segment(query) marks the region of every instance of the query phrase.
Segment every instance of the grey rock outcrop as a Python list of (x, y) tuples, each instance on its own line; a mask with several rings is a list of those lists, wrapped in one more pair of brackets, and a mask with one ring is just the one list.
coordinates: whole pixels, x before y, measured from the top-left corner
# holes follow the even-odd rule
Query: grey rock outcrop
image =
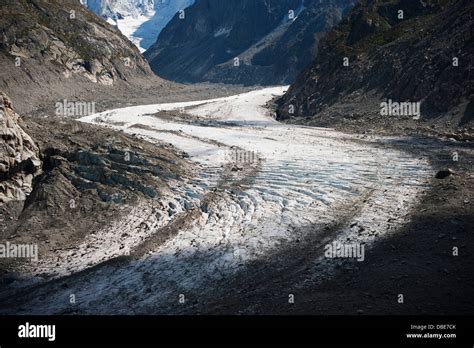
[(22, 128), (20, 116), (13, 111), (10, 99), (4, 93), (0, 92), (0, 135), (1, 139), (0, 148), (0, 203), (5, 203), (11, 201), (24, 201), (32, 189), (32, 184), (34, 177), (40, 173), (42, 164), (39, 155), (39, 149), (28, 134)]

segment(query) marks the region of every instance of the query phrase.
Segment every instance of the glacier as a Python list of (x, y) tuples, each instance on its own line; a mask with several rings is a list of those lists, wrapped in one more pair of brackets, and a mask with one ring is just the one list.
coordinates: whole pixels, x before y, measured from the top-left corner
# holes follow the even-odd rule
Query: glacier
[(160, 33), (177, 12), (194, 4), (195, 0), (81, 0), (82, 4), (97, 15), (103, 18), (113, 25), (117, 26), (120, 31), (132, 42), (139, 48), (142, 53), (154, 44)]
[[(269, 101), (286, 92), (288, 86), (277, 86), (222, 98), (160, 104), (130, 106), (83, 117), (80, 121), (118, 130), (156, 144), (169, 144), (186, 153), (195, 167), (195, 175), (185, 181), (170, 180), (170, 193), (152, 201), (142, 201), (128, 214), (90, 235), (74, 249), (60, 250), (24, 268), (24, 278), (14, 284), (19, 289), (35, 284), (35, 292), (17, 313), (35, 315), (70, 313), (69, 295), (74, 293), (79, 300), (74, 306), (74, 314), (178, 314), (185, 309), (174, 306), (178, 294), (191, 294), (196, 299), (207, 298), (234, 285), (232, 281), (255, 262), (269, 263), (280, 252), (306, 240), (309, 250), (323, 244), (364, 246), (366, 256), (380, 240), (394, 236), (409, 219), (426, 189), (433, 170), (428, 160), (389, 145), (400, 138), (344, 134), (328, 128), (317, 128), (278, 123), (267, 106)], [(330, 279), (346, 264), (343, 258), (327, 257), (321, 250), (305, 260), (308, 274), (300, 287)], [(257, 160), (250, 161), (228, 156), (235, 149), (258, 153)], [(174, 232), (162, 243), (149, 242), (164, 229)], [(157, 113), (165, 110), (178, 112), (188, 118), (161, 118)], [(67, 277), (67, 287), (51, 280)], [(338, 227), (330, 235), (327, 228), (339, 220)], [(290, 259), (282, 258), (280, 268), (285, 270)], [(0, 308), (0, 314), (11, 314), (11, 309)], [(177, 213), (168, 214), (170, 202)], [(201, 304), (197, 302), (187, 311), (191, 311)], [(364, 234), (357, 226), (365, 226)]]

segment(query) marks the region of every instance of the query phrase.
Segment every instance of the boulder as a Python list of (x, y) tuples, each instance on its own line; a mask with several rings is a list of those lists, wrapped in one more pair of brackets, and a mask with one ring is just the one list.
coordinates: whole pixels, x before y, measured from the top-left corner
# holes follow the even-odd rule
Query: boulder
[(435, 175), (435, 178), (439, 179), (443, 179), (453, 174), (455, 172), (448, 168), (449, 169), (441, 170)]

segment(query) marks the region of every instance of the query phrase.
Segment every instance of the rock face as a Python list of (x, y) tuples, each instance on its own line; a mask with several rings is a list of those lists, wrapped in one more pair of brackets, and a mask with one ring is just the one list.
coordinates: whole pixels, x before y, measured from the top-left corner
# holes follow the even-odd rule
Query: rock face
[(0, 62), (2, 68), (0, 72), (0, 88), (12, 98), (19, 112), (23, 113), (23, 103), (38, 104), (54, 97), (56, 101), (72, 96), (80, 97), (93, 88), (108, 87), (122, 84), (133, 85), (144, 85), (144, 80), (154, 78), (151, 69), (136, 47), (124, 37), (118, 29), (89, 11), (76, 0), (7, 0), (2, 2), (0, 10)]
[[(301, 74), (281, 100), (278, 114), (279, 120), (297, 117), (312, 119), (325, 113), (341, 118), (350, 111), (363, 118), (370, 113), (380, 118), (381, 101), (421, 103), (421, 120), (447, 115), (458, 124), (463, 125), (473, 120), (472, 108), (474, 72), (472, 64), (473, 46), (473, 24), (474, 2), (466, 0), (450, 0), (446, 1), (430, 0), (399, 0), (393, 1), (365, 0), (355, 7), (346, 18), (322, 40), (319, 49), (320, 53), (313, 63)], [(350, 108), (340, 107), (347, 104)], [(325, 123), (321, 116), (320, 123)], [(362, 109), (362, 104), (368, 108)]]
[(39, 150), (29, 135), (23, 130), (20, 117), (12, 109), (11, 101), (4, 93), (0, 92), (0, 136), (2, 140), (0, 144), (0, 203), (5, 203), (11, 201), (23, 201), (32, 189), (33, 178), (41, 172), (41, 161), (39, 158)]
[(278, 84), (291, 82), (304, 67), (311, 62), (317, 51), (317, 45), (319, 38), (338, 22), (355, 1), (339, 0), (229, 0), (225, 1), (211, 0), (197, 0), (194, 5), (185, 10), (181, 17), (177, 14), (161, 33), (157, 41), (145, 54), (152, 68), (158, 75), (167, 79), (182, 82), (200, 82), (205, 81), (244, 84)]

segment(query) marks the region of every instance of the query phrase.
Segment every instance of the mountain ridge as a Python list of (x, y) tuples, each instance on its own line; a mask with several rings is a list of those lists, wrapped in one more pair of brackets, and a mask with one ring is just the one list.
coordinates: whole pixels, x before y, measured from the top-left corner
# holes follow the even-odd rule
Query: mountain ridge
[(271, 0), (267, 1), (231, 0), (224, 4), (211, 0), (198, 0), (184, 12), (184, 18), (174, 17), (160, 35), (156, 43), (144, 53), (155, 73), (163, 78), (179, 82), (188, 82), (192, 83), (205, 81), (252, 85), (265, 85), (286, 84), (292, 81), (305, 66), (310, 63), (317, 52), (316, 47), (320, 37), (342, 18), (344, 14), (355, 1), (327, 0), (323, 2), (318, 0)]
[[(388, 101), (421, 103), (421, 120), (434, 122), (439, 117), (444, 117), (461, 126), (472, 121), (473, 78), (472, 59), (473, 47), (472, 42), (473, 4), (463, 0), (436, 1), (399, 1), (364, 0), (351, 11), (349, 15), (320, 42), (320, 54), (311, 65), (301, 73), (286, 95), (279, 101), (278, 116), (279, 120), (298, 119), (319, 125), (328, 126), (348, 121), (349, 116), (356, 121), (370, 115), (375, 122), (380, 116), (380, 102)], [(402, 9), (403, 20), (398, 19)], [(396, 123), (400, 118), (390, 118)], [(348, 65), (344, 66), (345, 58)]]
[(82, 100), (96, 98), (99, 93), (106, 92), (124, 86), (131, 88), (135, 86), (160, 86), (166, 83), (155, 76), (137, 48), (116, 28), (83, 7), (79, 1), (71, 0), (17, 0), (4, 0), (0, 10), (0, 21), (2, 29), (0, 33), (0, 60), (2, 67), (9, 67), (0, 71), (0, 88), (13, 100), (19, 113), (24, 113), (36, 107), (66, 98), (72, 98)]

